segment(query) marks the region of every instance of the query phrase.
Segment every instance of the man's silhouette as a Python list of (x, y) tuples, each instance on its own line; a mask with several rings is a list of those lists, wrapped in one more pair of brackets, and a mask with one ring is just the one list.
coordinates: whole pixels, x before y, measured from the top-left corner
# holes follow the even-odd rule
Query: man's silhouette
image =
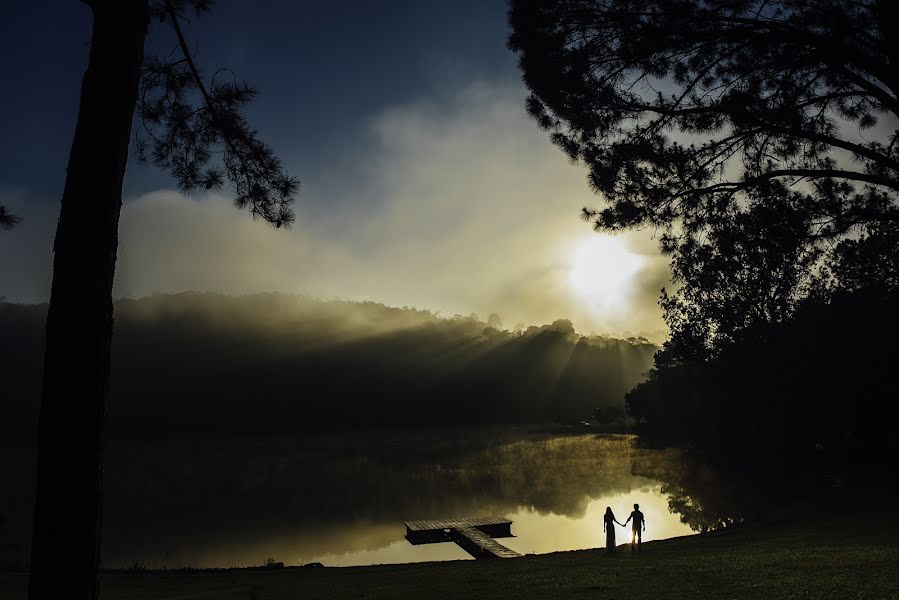
[(632, 530), (632, 550), (635, 545), (637, 550), (641, 550), (642, 535), (642, 531), (645, 531), (645, 519), (643, 514), (639, 509), (639, 504), (634, 504), (634, 509), (625, 522), (625, 526), (633, 519)]

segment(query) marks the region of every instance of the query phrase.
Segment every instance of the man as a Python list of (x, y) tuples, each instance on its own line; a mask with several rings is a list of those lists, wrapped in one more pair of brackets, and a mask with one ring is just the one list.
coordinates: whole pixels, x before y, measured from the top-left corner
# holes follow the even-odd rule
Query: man
[(643, 514), (639, 509), (639, 504), (634, 504), (634, 510), (626, 520), (624, 526), (633, 519), (632, 530), (632, 551), (636, 545), (637, 550), (641, 550), (642, 535), (642, 531), (645, 531), (645, 519)]

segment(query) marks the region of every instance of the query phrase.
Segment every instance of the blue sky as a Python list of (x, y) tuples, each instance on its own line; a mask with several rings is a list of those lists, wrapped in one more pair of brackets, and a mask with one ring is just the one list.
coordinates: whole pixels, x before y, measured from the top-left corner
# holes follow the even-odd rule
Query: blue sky
[[(306, 181), (329, 176), (336, 166), (353, 158), (355, 141), (372, 115), (399, 103), (421, 100), (440, 102), (450, 90), (474, 80), (513, 84), (519, 80), (514, 57), (505, 47), (505, 3), (501, 0), (463, 0), (450, 3), (403, 0), (322, 2), (241, 2), (224, 0), (216, 3), (213, 13), (192, 19), (185, 32), (198, 49), (198, 63), (209, 74), (219, 67), (228, 67), (260, 89), (260, 96), (250, 111), (251, 120), (296, 174)], [(91, 20), (89, 7), (79, 2), (58, 0), (49, 3), (19, 2), (7, 7), (0, 44), (4, 56), (19, 58), (0, 63), (0, 79), (16, 92), (0, 95), (0, 117), (6, 142), (0, 149), (0, 183), (27, 188), (42, 197), (59, 195), (76, 115), (81, 77), (89, 48)], [(171, 185), (165, 174), (131, 162), (126, 182), (125, 197)], [(148, 52), (166, 54), (174, 47), (170, 34), (154, 24), (148, 40)]]
[[(185, 26), (185, 34), (198, 49), (197, 62), (206, 73), (228, 66), (261, 92), (249, 113), (250, 120), (302, 184), (295, 229), (274, 231), (232, 208), (227, 192), (182, 197), (166, 174), (131, 161), (126, 174), (115, 296), (135, 296), (195, 289), (238, 294), (271, 290), (429, 308), (443, 314), (500, 312), (507, 324), (541, 324), (569, 317), (582, 332), (645, 333), (658, 341), (664, 333), (655, 300), (670, 276), (648, 232), (621, 235), (620, 243), (637, 256), (639, 268), (611, 302), (599, 285), (581, 286), (584, 245), (595, 234), (577, 218), (581, 207), (599, 202), (587, 187), (584, 169), (569, 162), (524, 113), (525, 93), (513, 54), (506, 49), (505, 3), (501, 0), (324, 2), (220, 1), (210, 13)], [(91, 13), (84, 3), (58, 0), (50, 3), (23, 2), (7, 7), (0, 44), (7, 60), (0, 63), (0, 77), (14, 93), (1, 94), (0, 201), (26, 219), (16, 230), (0, 235), (0, 295), (12, 301), (46, 301), (51, 275), (53, 233), (90, 39)], [(175, 46), (170, 32), (155, 24), (148, 39), (149, 53), (167, 53)]]

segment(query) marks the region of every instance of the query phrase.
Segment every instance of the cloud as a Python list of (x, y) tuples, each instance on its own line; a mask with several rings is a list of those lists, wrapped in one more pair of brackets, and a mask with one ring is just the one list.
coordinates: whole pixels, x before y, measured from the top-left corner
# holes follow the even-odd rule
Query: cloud
[[(211, 194), (187, 200), (175, 191), (162, 190), (127, 200), (122, 213), (116, 294), (133, 296), (192, 289), (236, 293), (276, 290), (325, 297), (371, 299), (394, 305), (427, 308), (448, 314), (500, 312), (506, 322), (544, 323), (569, 317), (582, 332), (659, 331), (662, 327), (656, 302), (659, 289), (669, 278), (667, 266), (647, 233), (624, 234), (629, 248), (647, 258), (636, 280), (630, 309), (618, 315), (602, 314), (583, 302), (571, 289), (568, 276), (576, 244), (594, 233), (578, 217), (579, 208), (597, 201), (587, 187), (584, 168), (569, 163), (523, 113), (523, 87), (475, 84), (443, 103), (420, 102), (394, 107), (372, 118), (368, 134), (346, 153), (346, 160), (331, 172), (311, 179), (298, 203), (298, 224), (292, 231), (274, 230), (233, 208), (226, 196)], [(31, 299), (47, 293), (46, 274), (26, 276), (17, 270), (19, 281), (7, 295)], [(0, 237), (0, 262), (5, 270), (24, 242), (10, 242)], [(46, 235), (29, 236), (28, 249), (46, 253)], [(49, 265), (39, 261), (28, 267), (45, 274)]]

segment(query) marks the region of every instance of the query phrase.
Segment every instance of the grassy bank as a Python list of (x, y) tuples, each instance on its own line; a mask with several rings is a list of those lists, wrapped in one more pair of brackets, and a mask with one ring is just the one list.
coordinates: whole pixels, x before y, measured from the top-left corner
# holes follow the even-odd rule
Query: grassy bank
[[(102, 599), (111, 600), (215, 598), (226, 600), (248, 599), (471, 598), (612, 598), (620, 600), (635, 598), (811, 598), (899, 599), (899, 519), (890, 513), (887, 503), (820, 509), (812, 516), (744, 527), (715, 533), (647, 543), (638, 556), (623, 547), (612, 557), (597, 549), (492, 561), (468, 561), (345, 568), (250, 570), (184, 573), (104, 574)], [(24, 598), (25, 575), (0, 575), (0, 598)]]

